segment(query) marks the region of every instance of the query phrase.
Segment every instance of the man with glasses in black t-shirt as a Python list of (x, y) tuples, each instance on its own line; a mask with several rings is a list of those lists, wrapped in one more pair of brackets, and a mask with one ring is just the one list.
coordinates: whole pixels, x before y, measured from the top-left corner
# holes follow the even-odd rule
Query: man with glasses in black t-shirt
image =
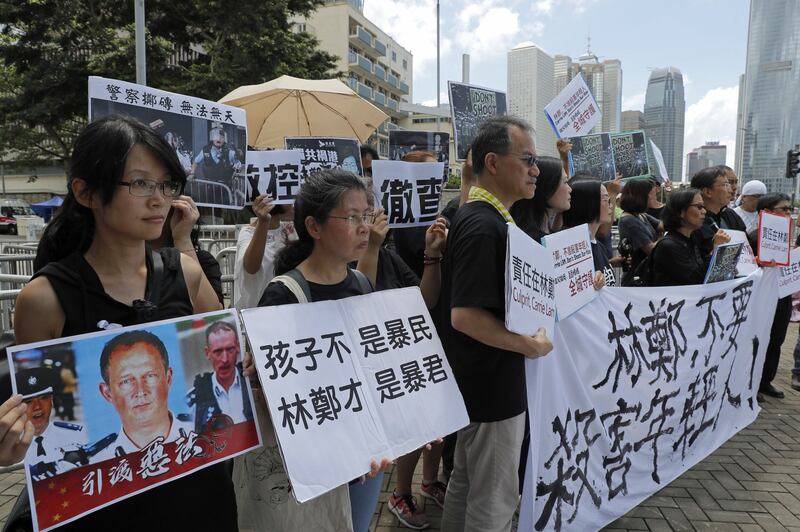
[(473, 167), (477, 183), (470, 190), (468, 202), (456, 213), (448, 238), (443, 270), (443, 282), (440, 306), (444, 346), (470, 416), (470, 424), (458, 432), (454, 468), (446, 495), (442, 526), (444, 532), (465, 530), (487, 532), (509, 530), (518, 501), (518, 469), (525, 426), (526, 394), (524, 358), (544, 356), (552, 349), (552, 344), (542, 328), (533, 337), (516, 334), (505, 329), (505, 264), (507, 223), (514, 223), (508, 210), (516, 200), (533, 197), (538, 171), (531, 127), (523, 120), (505, 116), (488, 119), (480, 128), (472, 145)]

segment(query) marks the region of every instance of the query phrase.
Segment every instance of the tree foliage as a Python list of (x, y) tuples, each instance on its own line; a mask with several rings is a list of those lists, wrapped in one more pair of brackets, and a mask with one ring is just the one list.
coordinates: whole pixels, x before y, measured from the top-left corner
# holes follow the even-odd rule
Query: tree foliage
[[(87, 121), (87, 78), (92, 75), (135, 81), (134, 0), (13, 0), (0, 3), (0, 99), (0, 160), (14, 160), (24, 165), (67, 164), (73, 139)], [(309, 14), (322, 0), (240, 0), (235, 3), (221, 0), (146, 0), (147, 84), (152, 87), (215, 100), (241, 85), (261, 83), (284, 74), (311, 79), (334, 77), (335, 57), (319, 49), (316, 39), (309, 34), (291, 31), (290, 19), (295, 15)]]

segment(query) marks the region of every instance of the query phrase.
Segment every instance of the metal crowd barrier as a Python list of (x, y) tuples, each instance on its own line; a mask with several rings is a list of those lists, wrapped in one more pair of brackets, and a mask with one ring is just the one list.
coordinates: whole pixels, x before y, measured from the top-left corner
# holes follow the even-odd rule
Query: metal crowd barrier
[(244, 176), (234, 176), (230, 187), (220, 182), (201, 179), (194, 179), (187, 181), (184, 193), (195, 198), (200, 198), (203, 203), (222, 205), (233, 205), (242, 204), (246, 195), (246, 185)]
[(0, 290), (0, 332), (10, 331), (12, 328), (12, 321), (15, 301), (21, 289), (10, 289), (6, 290)]
[(228, 302), (228, 306), (232, 306), (234, 299), (234, 271), (236, 248), (237, 247), (233, 246), (222, 249), (215, 256), (215, 257), (220, 266), (222, 277), (221, 275), (223, 295)]
[(34, 241), (32, 242), (12, 242), (0, 243), (0, 254), (35, 254), (38, 246), (38, 241)]
[(0, 256), (0, 274), (23, 275), (32, 276), (34, 272), (33, 264), (35, 256), (34, 254), (5, 254)]
[(236, 230), (237, 225), (201, 225), (200, 228), (199, 238), (202, 240), (229, 239), (236, 239), (237, 235)]

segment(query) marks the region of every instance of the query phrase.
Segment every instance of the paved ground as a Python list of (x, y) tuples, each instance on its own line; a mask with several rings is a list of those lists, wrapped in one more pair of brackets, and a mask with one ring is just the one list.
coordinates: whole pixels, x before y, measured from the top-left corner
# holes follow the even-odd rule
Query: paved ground
[[(792, 391), (789, 385), (792, 354), (799, 325), (792, 324), (783, 350), (779, 372), (775, 384), (788, 395), (783, 401), (767, 399), (757, 420), (700, 463), (611, 525), (607, 530), (666, 531), (800, 531), (800, 392)], [(396, 532), (407, 531), (389, 511), (386, 502), (394, 482), (394, 471), (389, 471), (384, 480), (384, 488), (372, 527), (375, 532)], [(20, 472), (0, 474), (0, 523), (4, 522), (18, 493), (25, 487), (24, 475)], [(433, 502), (419, 498), (431, 522), (430, 530), (439, 530), (441, 511)], [(418, 495), (422, 472), (418, 468), (414, 488)]]

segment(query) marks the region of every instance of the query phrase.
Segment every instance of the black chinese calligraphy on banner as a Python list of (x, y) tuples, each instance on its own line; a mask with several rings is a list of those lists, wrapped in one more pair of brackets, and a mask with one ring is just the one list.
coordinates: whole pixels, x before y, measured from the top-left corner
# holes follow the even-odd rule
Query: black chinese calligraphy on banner
[(131, 116), (149, 125), (162, 135), (175, 152), (188, 177), (184, 193), (192, 197), (199, 206), (239, 209), (246, 204), (245, 163), (247, 140), (245, 113), (242, 109), (207, 100), (160, 90), (128, 82), (92, 76), (89, 80), (89, 121), (108, 115), (119, 114)]
[(449, 81), (448, 81), (451, 115), (453, 126), (457, 160), (462, 161), (466, 159), (467, 152), (482, 122), (489, 118), (507, 113), (506, 93), (487, 88)]
[(296, 196), (305, 180), (304, 175), (301, 171), (303, 154), (301, 150), (270, 150), (266, 151), (248, 151), (247, 160), (247, 204), (252, 204), (259, 195), (266, 194), (272, 197), (274, 204), (293, 204)]
[(683, 287), (602, 289), (598, 298), (556, 325), (553, 350), (548, 356), (526, 361), (527, 384), (532, 445), (522, 502), (519, 530), (598, 530), (624, 514), (686, 471), (755, 419), (760, 411), (756, 398), (777, 295), (777, 269), (769, 269), (729, 282)]
[(316, 137), (284, 137), (284, 149), (297, 149), (303, 151), (301, 172), (303, 179), (311, 172), (321, 169), (341, 168), (362, 177), (363, 173), (360, 155), (360, 142), (354, 138)]
[(376, 199), (376, 205), (382, 207), (387, 215), (390, 228), (428, 226), (436, 220), (439, 212), (439, 204), (443, 182), (442, 178), (444, 163), (437, 162), (423, 163), (379, 160), (372, 163), (373, 189)]
[(404, 455), (428, 442), (466, 426), (468, 418), (462, 398), (426, 307), (417, 287), (381, 292), (334, 301), (277, 306), (245, 310), (242, 315), (279, 444), (295, 497), (300, 503), (314, 498), (369, 471), (371, 459), (394, 458)]

